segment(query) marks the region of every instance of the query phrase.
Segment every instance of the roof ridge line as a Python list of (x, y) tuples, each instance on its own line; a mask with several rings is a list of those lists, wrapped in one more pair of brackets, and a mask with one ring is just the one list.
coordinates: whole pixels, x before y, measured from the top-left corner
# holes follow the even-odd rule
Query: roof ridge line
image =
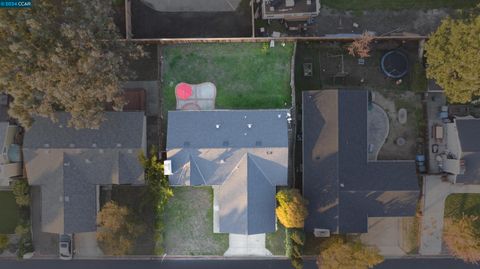
[[(205, 185), (207, 185), (205, 178), (202, 172), (198, 166), (198, 164), (196, 162), (193, 158), (192, 154), (189, 151), (189, 159), (190, 163), (193, 163), (200, 175)], [(191, 170), (190, 173), (191, 175)]]
[[(236, 171), (237, 168), (240, 163), (248, 153), (249, 152), (245, 153), (244, 153), (238, 162), (235, 164), (234, 169), (233, 168), (225, 179), (220, 186), (221, 186), (227, 181), (231, 178), (232, 174)], [(248, 167), (247, 168), (248, 170)]]
[[(270, 184), (270, 185), (275, 187), (277, 185), (272, 184), (272, 183), (269, 178), (268, 178), (264, 172), (254, 159), (255, 158), (250, 158), (256, 167), (257, 167), (264, 177)], [(253, 157), (256, 157), (256, 155), (249, 153), (247, 153), (247, 158), (251, 156), (250, 155)], [(248, 176), (247, 177), (248, 179)]]

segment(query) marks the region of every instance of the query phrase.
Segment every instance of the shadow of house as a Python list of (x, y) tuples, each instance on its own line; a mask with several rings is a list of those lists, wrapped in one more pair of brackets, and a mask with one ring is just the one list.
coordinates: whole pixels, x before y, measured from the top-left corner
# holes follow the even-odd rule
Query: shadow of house
[(418, 180), (414, 161), (368, 161), (367, 154), (367, 125), (368, 91), (327, 90), (325, 91), (309, 91), (303, 93), (303, 161), (303, 194), (309, 202), (309, 215), (305, 224), (306, 232), (312, 232), (316, 229), (327, 229), (332, 233), (366, 233), (368, 229), (368, 217), (388, 217), (411, 216), (415, 215), (419, 194)]
[(214, 186), (214, 195), (219, 207), (214, 207), (214, 212), (218, 217), (218, 232), (223, 233), (246, 234), (256, 234), (272, 232), (276, 230), (275, 208), (276, 204), (275, 197), (277, 186), (287, 186), (288, 150), (288, 133), (287, 110), (215, 110), (213, 111), (170, 111), (168, 115), (167, 155), (171, 163), (171, 173), (169, 179), (171, 185), (196, 186)]
[(138, 160), (138, 154), (146, 151), (146, 120), (143, 112), (106, 112), (104, 121), (98, 129), (86, 129), (78, 130), (66, 126), (70, 115), (66, 113), (57, 113), (58, 122), (54, 123), (49, 119), (37, 117), (32, 126), (25, 134), (23, 151), (28, 181), (31, 186), (40, 186), (41, 194), (41, 231), (60, 234), (71, 233), (92, 232), (96, 231), (96, 215), (99, 209), (98, 197), (100, 185), (124, 184), (139, 185), (144, 184), (144, 171)]

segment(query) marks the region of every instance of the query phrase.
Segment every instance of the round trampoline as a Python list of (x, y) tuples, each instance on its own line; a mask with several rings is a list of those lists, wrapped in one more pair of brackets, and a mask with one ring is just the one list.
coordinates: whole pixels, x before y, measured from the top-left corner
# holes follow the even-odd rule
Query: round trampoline
[(396, 79), (400, 79), (406, 75), (408, 71), (408, 59), (407, 55), (402, 52), (398, 50), (388, 51), (382, 58), (381, 61), (381, 68), (384, 74), (388, 77)]

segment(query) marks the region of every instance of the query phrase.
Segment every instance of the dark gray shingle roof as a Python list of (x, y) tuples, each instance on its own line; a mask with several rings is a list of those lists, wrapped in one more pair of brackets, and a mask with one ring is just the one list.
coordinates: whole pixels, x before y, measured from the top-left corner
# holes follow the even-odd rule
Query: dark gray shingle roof
[[(344, 90), (328, 90), (326, 91), (311, 91), (303, 93), (303, 180), (304, 196), (309, 202), (309, 216), (306, 221), (306, 229), (310, 231), (316, 228), (326, 228), (333, 232), (346, 233), (358, 233), (367, 232), (367, 224), (368, 216), (400, 216), (411, 215), (415, 213), (419, 190), (414, 161), (367, 161), (367, 124), (368, 92), (361, 90), (350, 91)], [(381, 196), (389, 202), (382, 202), (377, 198)]]
[(37, 118), (32, 127), (26, 132), (23, 149), (28, 179), (31, 185), (40, 185), (42, 192), (42, 231), (56, 233), (67, 233), (90, 232), (96, 230), (96, 185), (125, 184), (143, 184), (143, 169), (138, 161), (138, 154), (145, 149), (146, 138), (145, 119), (143, 112), (106, 112), (106, 120), (98, 130), (76, 130), (65, 126), (68, 116), (64, 113), (58, 113), (59, 123), (54, 123), (47, 119)]
[[(173, 175), (169, 176), (170, 184), (175, 185), (206, 185), (217, 186), (215, 193), (219, 207), (219, 231), (225, 233), (248, 234), (254, 234), (271, 232), (275, 230), (275, 198), (276, 186), (287, 185), (288, 145), (288, 127), (286, 118), (287, 110), (218, 110), (214, 111), (169, 111), (167, 143), (167, 156), (172, 162)], [(252, 124), (250, 129), (247, 124)], [(219, 128), (215, 127), (220, 124)]]

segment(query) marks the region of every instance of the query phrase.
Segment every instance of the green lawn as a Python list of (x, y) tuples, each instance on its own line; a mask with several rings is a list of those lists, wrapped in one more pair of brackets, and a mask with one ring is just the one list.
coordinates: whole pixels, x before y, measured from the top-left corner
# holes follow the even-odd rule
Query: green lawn
[(275, 232), (266, 234), (266, 248), (274, 255), (278, 255), (285, 256), (286, 252), (285, 251), (285, 245), (286, 231), (284, 226), (278, 222), (277, 223), (277, 229)]
[(449, 217), (458, 218), (462, 216), (462, 214), (471, 215), (475, 215), (480, 216), (480, 194), (452, 194), (447, 197), (445, 204), (445, 217)]
[(164, 245), (166, 254), (171, 255), (223, 255), (228, 248), (229, 243), (228, 234), (217, 234), (213, 233), (213, 189), (210, 187), (173, 187), (174, 195), (168, 202), (164, 215), (165, 228), (164, 231)]
[(283, 48), (279, 42), (274, 48), (269, 48), (267, 43), (228, 43), (226, 44), (198, 44), (169, 46), (164, 48), (164, 59), (162, 88), (164, 93), (165, 109), (170, 110), (175, 110), (175, 100), (174, 87), (180, 82), (195, 84), (205, 82), (212, 82), (217, 86), (216, 108), (225, 109), (285, 108), (291, 106), (290, 69), (293, 50), (293, 44), (288, 43)]
[(322, 5), (335, 9), (348, 10), (354, 10), (389, 9), (395, 10), (404, 9), (423, 9), (446, 8), (454, 8), (458, 9), (475, 7), (474, 6), (480, 2), (477, 0), (323, 0)]
[(0, 234), (14, 234), (15, 228), (19, 222), (19, 209), (15, 201), (15, 197), (11, 191), (0, 191)]

